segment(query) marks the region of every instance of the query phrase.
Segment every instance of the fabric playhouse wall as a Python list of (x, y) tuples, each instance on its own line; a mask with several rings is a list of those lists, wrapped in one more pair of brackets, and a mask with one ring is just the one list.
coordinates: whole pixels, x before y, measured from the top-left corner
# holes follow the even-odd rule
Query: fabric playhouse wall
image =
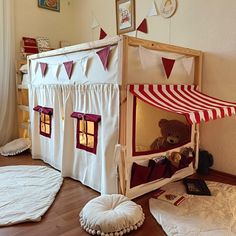
[[(39, 116), (39, 112), (31, 112), (32, 132), (32, 156), (36, 159), (41, 159), (61, 171), (63, 177), (71, 177), (92, 188), (102, 193), (118, 193), (117, 166), (115, 158), (116, 146), (118, 142), (119, 129), (119, 86), (115, 84), (104, 84), (82, 85), (30, 85), (30, 110), (39, 105), (52, 108), (53, 110), (51, 129), (51, 138), (40, 135)], [(85, 114), (91, 114), (98, 115), (102, 118), (98, 125), (98, 132), (96, 154), (82, 150), (77, 148), (77, 124), (78, 120), (70, 116), (74, 112), (79, 112)]]

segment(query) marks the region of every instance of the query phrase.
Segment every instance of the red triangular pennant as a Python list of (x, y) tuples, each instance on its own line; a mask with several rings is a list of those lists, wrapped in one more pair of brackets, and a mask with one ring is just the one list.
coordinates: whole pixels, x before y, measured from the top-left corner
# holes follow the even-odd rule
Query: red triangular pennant
[(106, 33), (101, 27), (100, 29), (100, 35), (99, 39), (103, 39), (104, 38), (108, 35)]
[(147, 22), (146, 18), (145, 18), (138, 27), (137, 30), (141, 32), (146, 33), (148, 32), (147, 23)]
[(108, 65), (108, 59), (110, 50), (110, 46), (108, 46), (106, 47), (101, 50), (96, 52), (98, 55), (103, 65), (105, 71), (106, 69), (107, 71)]
[(47, 69), (48, 65), (49, 64), (40, 62), (40, 65), (42, 76), (45, 76)]
[(162, 56), (162, 61), (165, 71), (167, 77), (168, 79), (170, 75), (174, 65), (175, 61), (174, 59), (163, 58)]
[(71, 76), (73, 68), (73, 61), (67, 61), (69, 62), (65, 62), (63, 63), (66, 71), (69, 79), (71, 78)]

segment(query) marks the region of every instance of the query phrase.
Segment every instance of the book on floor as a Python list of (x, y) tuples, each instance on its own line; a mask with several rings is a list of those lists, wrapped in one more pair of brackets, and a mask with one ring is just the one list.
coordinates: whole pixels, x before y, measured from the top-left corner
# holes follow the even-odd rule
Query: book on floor
[(204, 195), (211, 196), (211, 193), (207, 185), (204, 180), (200, 179), (196, 179), (186, 178), (183, 181), (183, 182), (186, 188), (186, 192), (189, 194), (196, 195)]
[(182, 195), (176, 194), (169, 191), (163, 190), (164, 189), (159, 189), (155, 191), (153, 196), (151, 197), (153, 198), (161, 200), (167, 202), (176, 206), (180, 205), (186, 198)]

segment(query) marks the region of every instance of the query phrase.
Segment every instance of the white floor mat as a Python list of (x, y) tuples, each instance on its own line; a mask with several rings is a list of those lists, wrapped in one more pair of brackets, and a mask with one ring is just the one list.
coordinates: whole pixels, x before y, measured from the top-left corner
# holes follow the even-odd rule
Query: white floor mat
[(52, 203), (63, 181), (60, 172), (48, 167), (44, 166), (7, 166), (5, 167), (0, 167), (0, 226), (10, 225), (22, 222), (31, 221), (41, 221), (41, 216), (45, 213)]
[[(160, 224), (167, 235), (176, 236), (227, 236), (236, 235), (236, 186), (229, 185), (215, 182), (206, 182), (213, 196), (207, 196), (185, 195), (189, 197), (178, 206), (171, 205), (171, 204), (160, 200), (151, 198), (149, 202), (150, 211), (159, 224)], [(185, 193), (184, 185), (180, 182), (179, 182), (169, 184), (162, 188), (174, 193), (179, 194)]]

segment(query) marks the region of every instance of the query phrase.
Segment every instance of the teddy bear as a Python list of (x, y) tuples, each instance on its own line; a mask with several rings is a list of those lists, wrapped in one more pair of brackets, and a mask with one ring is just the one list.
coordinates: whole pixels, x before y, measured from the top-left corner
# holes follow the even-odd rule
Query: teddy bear
[(161, 137), (156, 138), (150, 146), (151, 150), (167, 150), (183, 144), (186, 143), (191, 140), (191, 129), (190, 125), (188, 125), (178, 120), (173, 120), (161, 119), (158, 124), (160, 128), (161, 132)]
[(195, 156), (194, 150), (190, 147), (183, 147), (179, 152), (173, 151), (175, 152), (171, 152), (171, 154), (167, 157), (170, 162), (172, 166), (176, 167), (177, 169), (181, 169), (186, 167), (194, 160)]

